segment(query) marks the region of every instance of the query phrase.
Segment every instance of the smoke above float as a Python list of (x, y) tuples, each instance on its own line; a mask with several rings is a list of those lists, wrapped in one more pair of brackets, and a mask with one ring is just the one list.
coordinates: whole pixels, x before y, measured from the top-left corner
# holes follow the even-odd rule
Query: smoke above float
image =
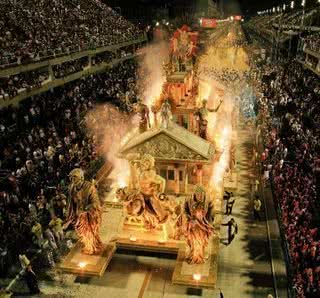
[(111, 104), (107, 103), (107, 104), (97, 106), (86, 114), (85, 119), (85, 124), (89, 135), (93, 136), (98, 147), (97, 149), (98, 153), (104, 157), (105, 161), (112, 164), (114, 168), (112, 175), (114, 179), (116, 179), (119, 186), (125, 186), (127, 178), (129, 177), (129, 167), (126, 161), (117, 157), (117, 154), (121, 143), (127, 135), (131, 128), (136, 126), (135, 122), (135, 118), (120, 111), (118, 108)]
[(219, 39), (219, 43), (208, 45), (205, 54), (198, 58), (198, 70), (200, 85), (200, 97), (208, 99), (208, 108), (215, 108), (222, 98), (223, 104), (217, 113), (210, 113), (208, 127), (209, 138), (213, 141), (218, 157), (213, 164), (211, 180), (211, 189), (215, 194), (220, 193), (223, 189), (223, 182), (226, 171), (229, 172), (231, 165), (231, 154), (237, 138), (236, 123), (238, 115), (239, 106), (238, 98), (240, 98), (245, 87), (243, 81), (238, 84), (225, 84), (219, 78), (225, 76), (225, 72), (232, 70), (241, 75), (250, 69), (248, 56), (243, 48), (228, 47), (228, 45), (234, 37), (234, 32), (231, 31), (227, 36)]
[(164, 63), (167, 63), (169, 59), (169, 46), (167, 41), (161, 40), (153, 43), (143, 48), (143, 56), (138, 59), (138, 78), (139, 94), (144, 104), (151, 108), (151, 106), (157, 99), (160, 95), (162, 91), (162, 87), (166, 80), (166, 77), (163, 68)]
[[(130, 174), (128, 162), (126, 160), (118, 158), (118, 152), (122, 144), (133, 134), (138, 130), (138, 119), (136, 115), (130, 115), (122, 112), (112, 104), (106, 103), (107, 104), (97, 105), (92, 111), (88, 112), (85, 118), (85, 124), (89, 134), (94, 136), (99, 147), (99, 154), (103, 156), (105, 160), (113, 164), (114, 169), (111, 175), (114, 180), (116, 186), (121, 187), (126, 185)], [(161, 95), (162, 87), (166, 79), (163, 70), (163, 65), (169, 58), (169, 50), (168, 43), (164, 41), (158, 41), (147, 46), (141, 49), (143, 55), (138, 58), (138, 74), (137, 81), (139, 93), (138, 98), (151, 109), (151, 104)], [(150, 117), (151, 122), (152, 124), (152, 117)]]
[[(232, 124), (235, 116), (234, 112), (237, 104), (236, 99), (240, 94), (241, 86), (238, 88), (231, 88), (206, 73), (204, 69), (214, 69), (215, 71), (222, 72), (226, 69), (234, 69), (241, 72), (249, 69), (247, 55), (243, 49), (230, 49), (228, 53), (224, 49), (220, 49), (213, 45), (209, 45), (206, 50), (205, 54), (198, 58), (198, 69), (200, 86), (197, 101), (199, 105), (202, 99), (208, 99), (208, 108), (216, 108), (221, 99), (223, 102), (217, 113), (210, 113), (209, 117), (208, 130), (209, 139), (213, 142), (218, 156), (215, 160), (212, 166), (211, 183), (210, 187), (214, 194), (220, 193), (223, 189), (223, 181), (226, 173), (230, 166), (230, 150), (236, 139), (236, 132)], [(115, 182), (113, 186), (120, 187), (126, 186), (130, 172), (128, 162), (117, 157), (120, 145), (124, 143), (126, 138), (135, 133), (138, 127), (138, 120), (136, 116), (123, 113), (110, 104), (98, 105), (86, 115), (86, 126), (90, 134), (94, 135), (99, 145), (99, 151), (106, 159), (114, 165), (114, 169), (111, 175)], [(169, 60), (169, 43), (164, 41), (159, 41), (142, 48), (143, 56), (138, 58), (138, 76), (137, 81), (139, 93), (139, 98), (151, 109), (152, 104), (157, 100), (162, 91), (162, 87), (166, 80), (165, 74), (163, 70), (163, 64)]]

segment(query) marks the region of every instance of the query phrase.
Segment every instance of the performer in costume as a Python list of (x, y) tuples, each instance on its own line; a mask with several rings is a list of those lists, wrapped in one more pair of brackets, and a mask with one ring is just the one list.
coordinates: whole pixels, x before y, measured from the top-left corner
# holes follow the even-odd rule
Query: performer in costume
[(161, 106), (160, 112), (161, 116), (161, 126), (166, 129), (168, 129), (170, 120), (171, 120), (172, 115), (171, 110), (171, 106), (168, 99), (164, 101), (164, 102)]

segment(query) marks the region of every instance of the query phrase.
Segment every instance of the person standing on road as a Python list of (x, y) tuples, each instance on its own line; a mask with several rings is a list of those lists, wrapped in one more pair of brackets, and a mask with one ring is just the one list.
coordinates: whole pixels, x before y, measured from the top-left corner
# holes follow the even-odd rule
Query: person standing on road
[(262, 204), (260, 200), (258, 195), (256, 195), (253, 203), (253, 212), (254, 218), (255, 220), (259, 220), (260, 221), (261, 219), (260, 215), (261, 207)]
[(231, 215), (232, 213), (233, 206), (235, 202), (235, 198), (232, 196), (231, 198), (227, 200), (226, 207), (226, 215)]
[(234, 238), (235, 236), (238, 232), (238, 228), (237, 224), (233, 218), (232, 218), (226, 223), (221, 225), (226, 226), (228, 226), (228, 244), (230, 244)]
[(226, 209), (225, 214), (227, 215), (231, 215), (232, 211), (233, 205), (235, 201), (233, 197), (233, 192), (231, 192), (225, 191), (224, 197), (223, 197), (226, 202)]

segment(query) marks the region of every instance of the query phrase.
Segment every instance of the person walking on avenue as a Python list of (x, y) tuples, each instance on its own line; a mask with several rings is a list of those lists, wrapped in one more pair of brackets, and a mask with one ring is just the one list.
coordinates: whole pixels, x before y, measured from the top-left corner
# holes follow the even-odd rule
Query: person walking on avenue
[(254, 218), (255, 220), (259, 220), (260, 221), (261, 219), (260, 215), (261, 207), (262, 204), (260, 200), (258, 195), (256, 195), (253, 203), (253, 212)]
[(224, 298), (224, 296), (220, 288), (219, 287), (220, 297), (219, 295), (220, 298)]
[(28, 265), (25, 272), (25, 277), (27, 285), (29, 289), (31, 295), (37, 294), (41, 293), (40, 292), (38, 284), (37, 276), (36, 275), (32, 269), (31, 265)]
[(38, 294), (40, 293), (39, 286), (38, 288), (38, 283), (36, 275), (32, 269), (30, 260), (29, 260), (25, 254), (21, 254), (19, 255), (19, 259), (22, 269), (22, 271), (18, 274), (22, 276), (23, 276), (27, 284), (29, 291), (31, 295)]
[[(233, 192), (231, 192), (225, 191), (225, 193), (223, 197), (225, 201), (226, 199), (226, 210), (225, 214), (227, 215), (231, 215), (232, 211), (233, 205), (235, 201), (233, 198)], [(231, 211), (230, 209), (231, 207)]]
[(227, 223), (221, 224), (224, 226), (228, 226), (228, 244), (230, 244), (234, 238), (235, 236), (238, 232), (238, 228), (237, 224), (233, 218), (231, 218)]
[(226, 207), (226, 215), (231, 215), (232, 213), (233, 206), (235, 202), (235, 198), (233, 196), (231, 197), (227, 200)]

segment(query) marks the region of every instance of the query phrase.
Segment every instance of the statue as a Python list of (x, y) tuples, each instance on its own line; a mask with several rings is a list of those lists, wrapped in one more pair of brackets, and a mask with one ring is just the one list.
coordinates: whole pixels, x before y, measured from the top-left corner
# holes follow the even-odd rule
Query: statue
[(151, 108), (151, 110), (153, 114), (154, 123), (154, 127), (157, 128), (158, 126), (158, 120), (157, 116), (158, 110), (156, 106), (157, 105), (152, 105)]
[(161, 126), (166, 129), (168, 129), (169, 123), (169, 122), (171, 119), (172, 115), (171, 110), (171, 106), (168, 99), (162, 103), (160, 111), (161, 117)]
[(182, 212), (182, 207), (180, 203), (177, 203), (177, 201), (169, 198), (164, 192), (159, 195), (159, 199), (161, 203), (165, 210), (169, 213), (169, 217), (166, 228), (167, 233), (167, 237), (175, 239), (175, 229), (177, 221)]
[(139, 164), (140, 154), (138, 153), (129, 153), (128, 155), (127, 153), (126, 159), (128, 160), (130, 168), (130, 177), (128, 183), (128, 188), (131, 190), (135, 190), (139, 188), (138, 183), (139, 168)]
[(204, 99), (202, 101), (202, 107), (196, 110), (198, 111), (194, 112), (198, 119), (198, 135), (204, 139), (208, 140), (207, 139), (207, 132), (208, 120), (208, 116), (209, 112), (218, 112), (219, 109), (222, 103), (222, 100), (220, 100), (220, 102), (217, 108), (215, 109), (211, 109), (207, 108), (207, 101), (208, 100)]
[(149, 110), (148, 106), (142, 103), (143, 102), (139, 102), (134, 105), (134, 111), (138, 114), (140, 118), (139, 125), (139, 132), (142, 133), (146, 131), (147, 129), (151, 127), (150, 122), (149, 114)]
[(74, 228), (83, 246), (82, 252), (90, 255), (99, 253), (104, 247), (99, 235), (99, 231), (102, 219), (102, 211), (95, 184), (93, 182), (85, 181), (83, 172), (79, 167), (71, 171), (69, 175), (70, 179), (69, 191), (70, 199), (67, 211), (67, 219), (64, 228), (66, 228), (71, 224)]
[(197, 185), (194, 192), (190, 198), (185, 201), (184, 206), (184, 213), (179, 218), (176, 226), (177, 230), (176, 235), (176, 240), (183, 234), (185, 237), (189, 248), (189, 252), (186, 259), (189, 264), (200, 264), (205, 262), (205, 250), (208, 244), (209, 239), (212, 234), (214, 229), (212, 224), (213, 220), (213, 204), (206, 196), (206, 192), (203, 186)]
[(127, 214), (127, 222), (143, 222), (145, 227), (149, 229), (153, 229), (167, 220), (169, 214), (161, 203), (158, 197), (158, 194), (164, 192), (165, 186), (165, 179), (155, 173), (155, 159), (150, 155), (145, 153), (140, 160), (135, 162), (139, 163), (138, 170), (139, 168), (138, 181), (138, 189), (131, 189), (126, 199), (125, 206)]

